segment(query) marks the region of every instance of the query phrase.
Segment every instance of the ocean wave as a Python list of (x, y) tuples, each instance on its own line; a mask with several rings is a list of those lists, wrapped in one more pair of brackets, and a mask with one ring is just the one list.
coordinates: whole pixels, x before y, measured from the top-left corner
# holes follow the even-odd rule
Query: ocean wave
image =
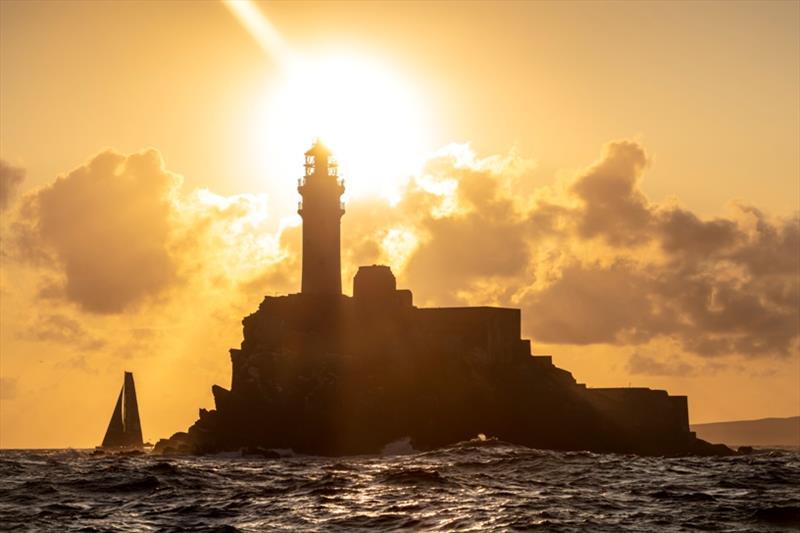
[(91, 450), (0, 450), (0, 529), (11, 531), (235, 531), (294, 530), (313, 531), (346, 530), (472, 530), (489, 531), (533, 530), (550, 531), (682, 531), (704, 529), (764, 532), (793, 531), (800, 527), (800, 452), (788, 450), (758, 451), (749, 456), (664, 458), (529, 449), (493, 439), (476, 439), (432, 451), (360, 457), (262, 456), (237, 453), (224, 456), (180, 457), (94, 455)]

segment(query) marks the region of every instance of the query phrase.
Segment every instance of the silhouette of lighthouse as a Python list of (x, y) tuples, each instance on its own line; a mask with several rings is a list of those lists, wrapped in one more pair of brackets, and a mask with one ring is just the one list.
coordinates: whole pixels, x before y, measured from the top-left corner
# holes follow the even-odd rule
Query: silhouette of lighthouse
[(298, 207), (298, 212), (303, 220), (302, 277), (301, 292), (305, 294), (330, 295), (340, 295), (342, 291), (341, 282), (340, 238), (340, 223), (344, 210), (344, 205), (340, 198), (344, 191), (344, 181), (338, 177), (338, 166), (329, 149), (317, 139), (305, 154), (305, 176), (298, 181), (298, 191), (303, 198)]

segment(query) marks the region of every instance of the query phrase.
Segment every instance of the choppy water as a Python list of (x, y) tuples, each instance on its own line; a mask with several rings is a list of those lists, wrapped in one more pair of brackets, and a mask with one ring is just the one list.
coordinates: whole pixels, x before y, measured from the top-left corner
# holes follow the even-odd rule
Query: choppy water
[(219, 457), (93, 456), (91, 451), (0, 451), (0, 529), (17, 531), (149, 531), (386, 530), (697, 531), (797, 531), (800, 526), (800, 454), (796, 451), (762, 451), (754, 455), (723, 458), (655, 458), (535, 450), (493, 441), (474, 441), (431, 452), (402, 455), (341, 458), (291, 457), (272, 459), (249, 457)]

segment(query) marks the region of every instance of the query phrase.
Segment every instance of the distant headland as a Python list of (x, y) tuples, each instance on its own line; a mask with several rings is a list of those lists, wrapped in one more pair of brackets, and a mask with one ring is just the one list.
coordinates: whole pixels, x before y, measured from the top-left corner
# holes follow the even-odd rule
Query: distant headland
[(414, 307), (411, 290), (397, 290), (395, 277), (386, 265), (361, 266), (353, 281), (353, 297), (342, 294), (340, 255), (340, 221), (345, 212), (341, 197), (345, 188), (330, 150), (318, 141), (305, 154), (305, 174), (297, 186), (302, 199), (298, 211), (303, 220), (301, 293), (263, 299), (257, 311), (243, 319), (244, 339), (240, 348), (230, 350), (232, 373), (231, 388), (212, 387), (216, 410), (200, 409), (199, 418), (189, 429), (157, 442), (155, 453), (212, 453), (221, 451), (290, 448), (299, 453), (330, 455), (376, 453), (392, 442), (408, 438), (415, 449), (428, 449), (463, 441), (482, 434), (518, 444), (541, 448), (664, 455), (683, 454), (731, 454), (733, 450), (698, 439), (689, 427), (687, 398), (648, 388), (587, 388), (566, 371), (553, 365), (551, 355), (532, 355), (530, 340), (521, 339), (520, 309), (489, 307), (427, 308)]
[(800, 448), (800, 416), (779, 418), (766, 418), (751, 420), (730, 421), (698, 424), (693, 424), (691, 427), (700, 437), (729, 445), (774, 446)]

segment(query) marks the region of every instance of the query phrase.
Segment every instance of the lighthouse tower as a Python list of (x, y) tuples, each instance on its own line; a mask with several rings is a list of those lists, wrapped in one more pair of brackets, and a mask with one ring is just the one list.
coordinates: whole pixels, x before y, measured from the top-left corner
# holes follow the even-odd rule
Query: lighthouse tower
[(301, 292), (305, 294), (330, 295), (341, 295), (340, 221), (344, 211), (344, 205), (341, 200), (344, 189), (344, 181), (338, 177), (338, 168), (328, 148), (317, 139), (305, 154), (305, 176), (298, 181), (298, 191), (303, 198), (298, 207), (298, 212), (303, 220), (302, 277)]

